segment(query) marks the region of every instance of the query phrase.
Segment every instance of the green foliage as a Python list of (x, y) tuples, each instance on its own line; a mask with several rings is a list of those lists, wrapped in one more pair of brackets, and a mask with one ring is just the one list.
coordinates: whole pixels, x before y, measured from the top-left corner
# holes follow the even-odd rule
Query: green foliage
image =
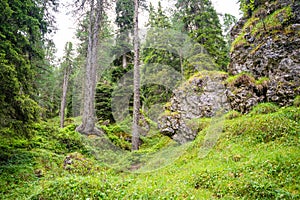
[[(262, 104), (257, 106), (255, 113), (271, 113), (267, 115), (256, 115), (253, 113), (248, 115), (241, 118), (237, 118), (235, 122), (230, 124), (227, 128), (231, 131), (228, 131), (233, 135), (238, 135), (245, 134), (249, 136), (253, 137), (253, 142), (268, 142), (273, 141), (280, 138), (285, 138), (291, 135), (297, 135), (299, 132), (299, 127), (297, 127), (298, 122), (296, 120), (298, 116), (299, 119), (299, 109), (294, 108), (290, 110), (289, 109), (283, 110), (278, 110), (281, 112), (272, 113), (278, 109), (278, 107), (272, 104)], [(289, 117), (286, 115), (291, 115)]]
[(234, 110), (233, 110), (229, 111), (229, 112), (225, 114), (225, 119), (229, 120), (237, 118), (242, 116), (243, 115), (239, 112)]
[(300, 95), (296, 96), (296, 98), (294, 99), (294, 103), (293, 103), (295, 107), (300, 107)]
[(212, 58), (216, 64), (218, 64), (221, 69), (226, 71), (229, 60), (229, 55), (228, 48), (222, 33), (221, 23), (220, 22), (217, 13), (213, 7), (210, 0), (205, 0), (200, 2), (196, 1), (182, 0), (178, 0), (176, 6), (180, 13), (181, 18), (184, 24), (184, 29), (189, 33), (191, 38), (200, 43)]
[[(53, 128), (52, 122), (36, 124), (33, 131), (35, 135), (31, 140), (18, 137), (9, 137), (13, 132), (8, 129), (1, 129), (0, 156), (0, 199), (143, 199), (209, 199), (213, 198), (228, 199), (298, 199), (300, 195), (299, 184), (300, 163), (299, 156), (299, 122), (300, 112), (299, 107), (287, 107), (271, 113), (263, 114), (249, 114), (229, 119), (225, 119), (223, 131), (217, 143), (206, 157), (200, 159), (197, 155), (205, 137), (208, 123), (210, 119), (201, 119), (190, 122), (194, 125), (204, 127), (199, 129), (198, 137), (186, 148), (182, 149), (183, 153), (179, 158), (169, 165), (154, 172), (136, 174), (109, 169), (97, 160), (97, 155), (115, 159), (114, 152), (97, 151), (98, 144), (93, 145), (93, 138), (79, 135), (74, 132), (75, 124), (62, 129)], [(171, 139), (156, 133), (142, 138), (144, 142), (137, 154), (142, 155), (150, 155), (173, 143)], [(129, 127), (125, 124), (107, 127), (113, 133), (120, 132), (120, 126)], [(124, 153), (120, 164), (125, 165), (126, 159), (137, 159)], [(64, 162), (67, 157), (72, 158), (72, 164), (65, 166)], [(140, 157), (141, 161), (146, 162), (148, 157)], [(98, 152), (92, 156), (91, 151)], [(85, 148), (90, 151), (83, 150)]]
[(101, 127), (105, 132), (110, 140), (111, 140), (113, 144), (121, 148), (126, 150), (130, 150), (131, 148), (131, 142), (130, 144), (131, 139), (131, 135), (128, 134), (127, 131), (132, 129), (126, 125), (121, 123), (122, 124), (113, 124), (106, 126), (101, 126)]
[(104, 82), (98, 82), (96, 89), (95, 102), (96, 115), (98, 119), (98, 120), (102, 121), (109, 120), (109, 122), (113, 123), (114, 121), (111, 108), (112, 108), (111, 104), (111, 100), (112, 96), (113, 88), (112, 84), (107, 81), (102, 81)]
[(131, 31), (132, 28), (133, 30), (133, 26), (134, 8), (134, 1), (132, 0), (118, 0), (116, 3), (116, 15), (117, 13), (116, 20), (117, 25), (119, 28), (121, 33), (125, 31)]
[[(27, 0), (22, 2), (18, 1), (9, 1), (5, 0), (1, 2), (0, 11), (1, 14), (0, 21), (1, 26), (0, 31), (0, 87), (1, 92), (0, 99), (0, 116), (1, 126), (15, 128), (15, 130), (20, 130), (18, 134), (27, 133), (26, 126), (39, 118), (38, 111), (38, 107), (33, 97), (38, 96), (36, 87), (36, 82), (35, 77), (41, 72), (40, 67), (43, 63), (44, 55), (43, 45), (44, 35), (50, 30), (48, 26), (51, 23), (44, 13), (45, 6), (49, 6), (51, 1), (55, 6), (55, 0), (53, 0), (41, 5), (39, 1), (33, 0)], [(21, 126), (22, 122), (26, 124), (24, 127)]]
[(250, 115), (263, 114), (273, 113), (277, 111), (278, 111), (279, 107), (273, 103), (261, 103), (253, 107), (252, 111), (249, 113)]

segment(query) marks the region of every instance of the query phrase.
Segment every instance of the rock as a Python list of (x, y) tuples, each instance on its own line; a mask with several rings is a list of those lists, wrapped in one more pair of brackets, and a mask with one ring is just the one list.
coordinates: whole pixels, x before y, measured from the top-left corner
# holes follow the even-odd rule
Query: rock
[[(169, 104), (166, 108), (166, 112), (159, 118), (158, 124), (160, 131), (169, 136), (180, 143), (184, 143), (192, 140), (196, 137), (198, 130), (186, 122), (195, 118), (212, 117), (221, 109), (225, 111), (232, 109), (243, 113), (247, 113), (257, 104), (263, 102), (274, 102), (281, 106), (287, 106), (292, 105), (296, 96), (300, 95), (300, 33), (299, 29), (300, 25), (300, 5), (298, 1), (288, 0), (279, 0), (277, 1), (266, 0), (262, 1), (254, 1), (262, 8), (257, 8), (253, 13), (254, 16), (244, 17), (237, 22), (236, 26), (232, 28), (231, 33), (232, 39), (237, 38), (237, 42), (233, 42), (233, 49), (231, 53), (231, 60), (228, 70), (231, 79), (227, 79), (228, 75), (220, 72), (202, 72), (192, 77), (174, 92)], [(276, 19), (271, 23), (267, 20), (276, 11), (281, 11), (276, 13)]]
[(184, 143), (192, 140), (196, 137), (197, 133), (197, 129), (188, 125), (185, 121), (191, 120), (196, 118), (207, 117), (211, 117), (215, 115), (217, 111), (224, 110), (229, 110), (230, 106), (227, 100), (226, 91), (224, 81), (227, 77), (227, 74), (220, 72), (201, 72), (191, 78), (174, 92), (171, 102), (170, 110), (168, 110), (160, 117), (159, 121), (158, 126), (161, 132), (171, 137), (176, 141), (180, 143)]
[[(290, 0), (281, 0), (277, 2), (267, 1), (260, 5), (265, 7), (260, 10), (268, 10), (267, 14), (259, 14), (259, 12), (254, 15), (260, 15), (260, 20), (255, 22), (253, 19), (242, 18), (232, 30), (231, 36), (236, 39), (241, 33), (247, 42), (241, 45), (235, 45), (234, 49), (231, 53), (231, 62), (229, 66), (229, 73), (232, 75), (236, 75), (243, 72), (247, 72), (253, 75), (257, 79), (262, 77), (266, 77), (270, 79), (267, 86), (266, 85), (267, 90), (266, 94), (254, 94), (255, 91), (247, 92), (242, 89), (239, 92), (244, 95), (249, 95), (253, 94), (253, 98), (243, 106), (259, 103), (261, 100), (266, 101), (272, 101), (283, 106), (291, 105), (295, 97), (299, 95), (300, 57), (300, 34), (299, 29), (300, 25), (300, 4)], [(258, 23), (264, 20), (280, 8), (283, 12), (278, 14), (279, 24), (272, 27), (269, 25), (259, 30), (260, 37), (253, 35), (253, 31)], [(292, 11), (292, 16), (288, 16), (284, 8), (287, 8), (289, 5)], [(237, 100), (230, 102), (234, 109), (237, 107)], [(253, 20), (254, 22), (247, 27), (245, 27), (247, 20)], [(244, 88), (244, 90), (251, 90), (256, 88)]]

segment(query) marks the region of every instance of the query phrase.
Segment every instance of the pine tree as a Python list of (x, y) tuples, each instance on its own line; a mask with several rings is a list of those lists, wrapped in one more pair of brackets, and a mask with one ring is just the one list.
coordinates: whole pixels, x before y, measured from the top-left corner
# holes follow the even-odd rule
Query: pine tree
[[(160, 104), (164, 103), (168, 100), (171, 95), (171, 91), (162, 84), (166, 83), (167, 79), (173, 79), (170, 77), (168, 77), (166, 66), (172, 67), (179, 72), (180, 68), (180, 65), (178, 56), (175, 51), (170, 51), (170, 46), (174, 46), (170, 39), (173, 36), (170, 34), (166, 34), (166, 32), (169, 32), (172, 25), (169, 19), (163, 10), (162, 6), (159, 0), (156, 10), (150, 2), (149, 9), (149, 17), (147, 25), (149, 29), (147, 33), (146, 41), (143, 45), (142, 52), (142, 60), (144, 65), (142, 69), (142, 81), (141, 96), (143, 101), (142, 103), (144, 108), (150, 107), (155, 104)], [(166, 44), (167, 41), (170, 41), (170, 43)]]

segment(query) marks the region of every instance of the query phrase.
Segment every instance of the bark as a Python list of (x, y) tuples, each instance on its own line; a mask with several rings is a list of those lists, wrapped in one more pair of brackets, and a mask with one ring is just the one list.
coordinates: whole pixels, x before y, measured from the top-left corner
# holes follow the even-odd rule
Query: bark
[(66, 102), (67, 98), (67, 94), (69, 79), (69, 70), (67, 66), (64, 71), (63, 88), (62, 98), (61, 102), (60, 117), (60, 127), (63, 128), (64, 126), (65, 110)]
[(139, 130), (138, 126), (139, 120), (140, 98), (140, 77), (139, 56), (139, 47), (138, 26), (138, 8), (139, 0), (135, 0), (134, 19), (134, 100), (133, 117), (132, 138), (132, 149), (133, 151), (138, 150), (139, 146)]
[(100, 30), (100, 23), (102, 15), (102, 10), (101, 6), (102, 2), (101, 0), (96, 0), (96, 7), (94, 4), (94, 0), (91, 1), (90, 18), (89, 28), (88, 47), (86, 67), (85, 78), (84, 93), (85, 91), (84, 100), (82, 122), (82, 124), (75, 130), (83, 134), (89, 135), (93, 134), (97, 135), (101, 135), (103, 133), (95, 127), (96, 118), (95, 115), (95, 99), (96, 77), (96, 73), (98, 57), (97, 55), (98, 51), (98, 42)]
[(126, 53), (124, 53), (122, 57), (122, 65), (125, 70), (127, 67), (127, 60)]

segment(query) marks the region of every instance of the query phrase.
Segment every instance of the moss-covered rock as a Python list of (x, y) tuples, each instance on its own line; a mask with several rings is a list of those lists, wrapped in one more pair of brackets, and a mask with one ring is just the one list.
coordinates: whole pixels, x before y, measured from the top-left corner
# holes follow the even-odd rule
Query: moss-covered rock
[(288, 0), (273, 1), (269, 0), (262, 3), (258, 4), (252, 14), (246, 17), (242, 18), (232, 30), (233, 43), (231, 51), (231, 62), (228, 69), (231, 75), (235, 75), (244, 72), (250, 73), (257, 79), (264, 77), (268, 78), (267, 86), (266, 101), (275, 102), (281, 106), (292, 105), (294, 99), (300, 92), (299, 88), (300, 80), (300, 30), (300, 5), (298, 1)]
[(190, 78), (174, 91), (173, 96), (170, 101), (165, 107), (166, 110), (160, 117), (158, 125), (161, 132), (171, 137), (179, 143), (184, 143), (193, 140), (196, 136), (198, 132), (198, 129), (194, 127), (194, 123), (186, 123), (192, 120), (204, 117), (210, 117), (215, 116), (218, 111), (223, 110), (229, 110), (230, 106), (226, 94), (226, 89), (224, 83), (228, 76), (227, 73), (214, 71), (203, 71), (198, 73), (197, 73)]

